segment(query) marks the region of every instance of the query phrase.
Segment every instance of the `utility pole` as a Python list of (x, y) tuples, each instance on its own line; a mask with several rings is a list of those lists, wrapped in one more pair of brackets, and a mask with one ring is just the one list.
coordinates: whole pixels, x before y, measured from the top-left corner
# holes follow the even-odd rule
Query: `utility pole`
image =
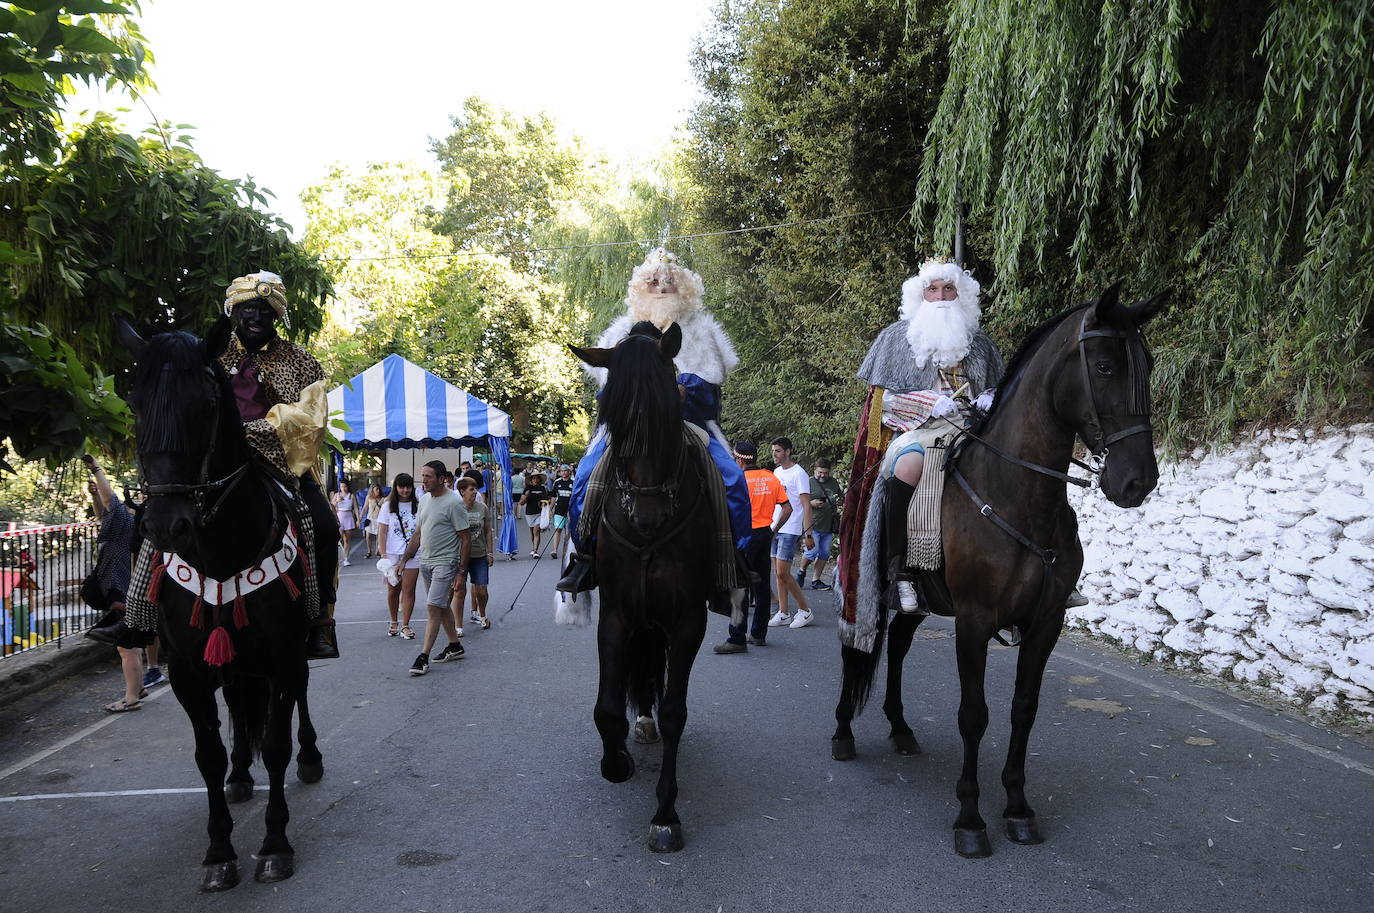
[(965, 232), (965, 223), (969, 208), (967, 203), (961, 201), (956, 204), (956, 221), (953, 252), (953, 258), (955, 262), (961, 269), (965, 267), (964, 236)]

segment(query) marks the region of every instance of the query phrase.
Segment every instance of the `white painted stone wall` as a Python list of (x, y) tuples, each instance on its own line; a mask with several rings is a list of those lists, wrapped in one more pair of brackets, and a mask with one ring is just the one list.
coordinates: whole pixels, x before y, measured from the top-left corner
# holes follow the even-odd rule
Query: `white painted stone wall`
[(1317, 711), (1352, 711), (1374, 719), (1374, 423), (1342, 429), (1264, 432), (1214, 454), (1197, 451), (1181, 461), (1161, 464), (1160, 485), (1141, 508), (1129, 510), (1112, 506), (1096, 487), (1086, 491), (1071, 486), (1070, 500), (1078, 514), (1086, 561), (1080, 588), (1091, 604), (1069, 611), (1069, 625), (1117, 640), (1160, 661), (1265, 687)]

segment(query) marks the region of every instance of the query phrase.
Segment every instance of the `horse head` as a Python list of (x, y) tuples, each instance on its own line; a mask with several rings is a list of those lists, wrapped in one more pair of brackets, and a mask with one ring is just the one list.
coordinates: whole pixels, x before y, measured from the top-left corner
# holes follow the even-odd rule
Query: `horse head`
[(205, 518), (206, 498), (217, 488), (213, 481), (226, 474), (226, 459), (232, 459), (233, 449), (223, 446), (243, 437), (237, 411), (226, 376), (217, 361), (228, 345), (232, 324), (221, 318), (204, 340), (185, 332), (158, 333), (145, 340), (124, 320), (116, 317), (117, 338), (136, 358), (129, 404), (136, 417), (135, 432), (139, 464), (149, 496), (143, 514), (141, 530), (156, 549), (177, 552), (192, 561), (196, 533)]
[(1170, 293), (1166, 291), (1130, 306), (1119, 302), (1120, 281), (1105, 289), (1096, 301), (1066, 321), (1076, 335), (1053, 388), (1054, 411), (1070, 425), (1094, 455), (1102, 459), (1100, 487), (1109, 500), (1121, 507), (1138, 507), (1158, 482), (1158, 469), (1153, 446), (1150, 399), (1150, 375), (1154, 363), (1141, 330), (1165, 305)]

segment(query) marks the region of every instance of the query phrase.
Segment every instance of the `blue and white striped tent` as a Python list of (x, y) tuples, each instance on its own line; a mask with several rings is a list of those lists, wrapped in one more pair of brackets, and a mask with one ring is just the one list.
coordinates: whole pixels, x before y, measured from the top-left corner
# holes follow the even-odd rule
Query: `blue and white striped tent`
[[(347, 449), (362, 449), (487, 447), (502, 471), (504, 517), (512, 517), (509, 444), (510, 416), (394, 353), (328, 393), (327, 398), (331, 418), (341, 418), (350, 428), (337, 436)], [(512, 553), (518, 549), (514, 522), (502, 523), (499, 550)]]

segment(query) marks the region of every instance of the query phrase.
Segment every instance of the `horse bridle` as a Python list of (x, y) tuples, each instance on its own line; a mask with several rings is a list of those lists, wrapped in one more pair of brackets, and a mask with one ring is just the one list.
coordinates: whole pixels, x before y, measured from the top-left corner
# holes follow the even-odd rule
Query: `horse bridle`
[[(247, 460), (228, 475), (218, 480), (209, 480), (210, 459), (216, 448), (220, 432), (220, 400), (216, 396), (212, 400), (212, 421), (210, 438), (202, 458), (197, 482), (193, 483), (145, 483), (142, 488), (147, 497), (162, 496), (190, 496), (200, 526), (208, 525), (213, 520), (229, 494), (242, 478), (248, 467)], [(213, 504), (206, 510), (207, 496), (219, 493)], [(139, 461), (141, 470), (146, 480), (147, 473), (140, 454)]]
[(1084, 443), (1092, 454), (1100, 460), (1104, 460), (1111, 444), (1136, 434), (1152, 433), (1148, 396), (1144, 397), (1144, 402), (1131, 404), (1144, 410), (1130, 415), (1142, 415), (1147, 421), (1105, 436), (1096, 404), (1086, 351), (1086, 339), (1102, 337), (1123, 339), (1126, 343), (1129, 379), (1133, 385), (1141, 383), (1139, 374), (1145, 367), (1137, 363), (1136, 349), (1130, 344), (1131, 331), (1102, 329), (1086, 330), (1087, 312), (1082, 318), (1076, 343), (1090, 414), (1089, 424), (1091, 440), (1085, 438)]

